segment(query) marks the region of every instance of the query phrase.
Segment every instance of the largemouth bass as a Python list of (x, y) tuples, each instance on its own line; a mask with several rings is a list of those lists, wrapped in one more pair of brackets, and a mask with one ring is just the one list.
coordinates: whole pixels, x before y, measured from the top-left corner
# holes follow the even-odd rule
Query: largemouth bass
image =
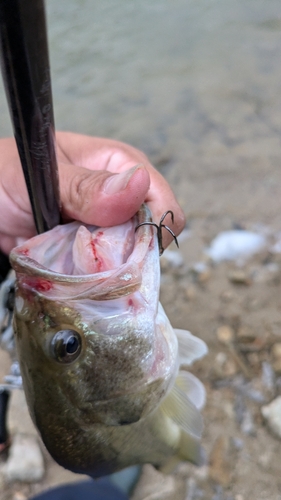
[(158, 243), (154, 228), (146, 224), (135, 230), (137, 225), (151, 220), (148, 208), (143, 206), (132, 220), (116, 227), (102, 228), (72, 222), (35, 237), (13, 250), (10, 256), (11, 263), (16, 272), (16, 288), (14, 322), (17, 349), (26, 397), (31, 416), (49, 452), (58, 463), (70, 470), (97, 478), (135, 464), (151, 463), (164, 470), (177, 460), (200, 461), (200, 439), (202, 431), (202, 418), (199, 411), (204, 404), (205, 392), (202, 383), (191, 374), (180, 369), (181, 365), (187, 365), (206, 354), (207, 348), (203, 341), (182, 330), (174, 330), (159, 302), (160, 273)]

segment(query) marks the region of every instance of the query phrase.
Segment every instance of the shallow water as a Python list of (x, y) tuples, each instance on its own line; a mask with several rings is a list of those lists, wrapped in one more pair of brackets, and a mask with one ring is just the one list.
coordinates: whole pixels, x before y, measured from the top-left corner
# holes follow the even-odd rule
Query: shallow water
[[(217, 157), (214, 172), (232, 168), (231, 151), (235, 148), (235, 154), (262, 154), (266, 151), (278, 158), (280, 154), (281, 108), (281, 21), (280, 0), (166, 0), (146, 0), (135, 2), (131, 0), (94, 2), (90, 0), (47, 0), (49, 36), (56, 128), (121, 139), (143, 149), (165, 173), (172, 166), (189, 164), (189, 175), (198, 175), (197, 160), (200, 156), (200, 175), (205, 175), (211, 157)], [(2, 83), (0, 93), (0, 136), (12, 134)], [(183, 172), (181, 167), (181, 174), (174, 172), (174, 183)]]

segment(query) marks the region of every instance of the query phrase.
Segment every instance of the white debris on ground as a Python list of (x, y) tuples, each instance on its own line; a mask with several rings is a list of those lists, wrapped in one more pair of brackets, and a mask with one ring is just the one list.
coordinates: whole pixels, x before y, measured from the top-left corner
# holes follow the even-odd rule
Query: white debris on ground
[(177, 250), (168, 250), (166, 249), (162, 257), (161, 258), (161, 266), (165, 265), (165, 263), (166, 263), (172, 267), (176, 268), (180, 267), (184, 265), (184, 260), (182, 254)]
[(219, 262), (229, 260), (243, 260), (248, 258), (265, 248), (267, 241), (264, 235), (244, 230), (231, 230), (229, 231), (225, 231), (218, 234), (211, 243), (210, 247), (205, 250), (205, 253), (215, 262)]
[(13, 481), (36, 482), (42, 479), (45, 471), (43, 457), (36, 437), (32, 435), (28, 435), (16, 434), (13, 438), (11, 447), (10, 447), (8, 459), (3, 470), (5, 479), (10, 482)]
[(281, 253), (281, 234), (279, 231), (275, 236), (275, 243), (271, 246), (270, 250), (271, 252), (276, 254)]
[(278, 396), (277, 398), (272, 401), (271, 402), (271, 403), (261, 408), (261, 412), (266, 421), (268, 426), (273, 433), (280, 438), (281, 438), (281, 396)]

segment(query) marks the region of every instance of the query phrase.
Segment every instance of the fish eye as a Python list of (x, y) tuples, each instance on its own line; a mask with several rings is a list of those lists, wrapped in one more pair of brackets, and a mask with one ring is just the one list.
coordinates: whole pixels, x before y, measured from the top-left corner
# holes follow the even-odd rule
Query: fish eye
[(51, 344), (51, 348), (52, 354), (56, 361), (63, 363), (70, 363), (76, 360), (80, 354), (82, 345), (81, 336), (74, 330), (68, 329), (66, 330), (62, 330), (57, 332), (52, 339)]

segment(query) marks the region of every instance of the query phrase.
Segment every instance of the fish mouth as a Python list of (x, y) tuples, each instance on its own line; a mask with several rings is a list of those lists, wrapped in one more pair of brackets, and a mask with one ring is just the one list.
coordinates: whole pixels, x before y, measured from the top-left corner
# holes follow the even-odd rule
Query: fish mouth
[[(74, 300), (80, 300), (84, 298), (91, 298), (97, 300), (110, 300), (133, 292), (139, 288), (141, 282), (142, 264), (149, 249), (155, 244), (155, 240), (152, 226), (144, 225), (137, 228), (142, 222), (151, 222), (151, 215), (147, 206), (143, 204), (138, 212), (127, 224), (127, 236), (128, 242), (122, 243), (122, 237), (120, 241), (126, 248), (123, 262), (112, 268), (100, 265), (103, 249), (97, 256), (97, 245), (92, 244), (93, 249), (92, 262), (97, 260), (97, 269), (93, 272), (81, 272), (77, 273), (77, 269), (73, 263), (74, 243), (75, 236), (81, 227), (87, 231), (97, 231), (94, 241), (98, 240), (99, 228), (75, 222), (66, 225), (58, 226), (52, 230), (32, 238), (22, 245), (13, 249), (10, 255), (11, 264), (17, 274), (18, 284), (20, 288), (28, 289), (54, 300), (58, 300), (62, 297)], [(70, 283), (75, 286), (69, 288)], [(116, 230), (116, 228), (104, 228), (109, 229)], [(117, 227), (123, 228), (124, 224)]]

